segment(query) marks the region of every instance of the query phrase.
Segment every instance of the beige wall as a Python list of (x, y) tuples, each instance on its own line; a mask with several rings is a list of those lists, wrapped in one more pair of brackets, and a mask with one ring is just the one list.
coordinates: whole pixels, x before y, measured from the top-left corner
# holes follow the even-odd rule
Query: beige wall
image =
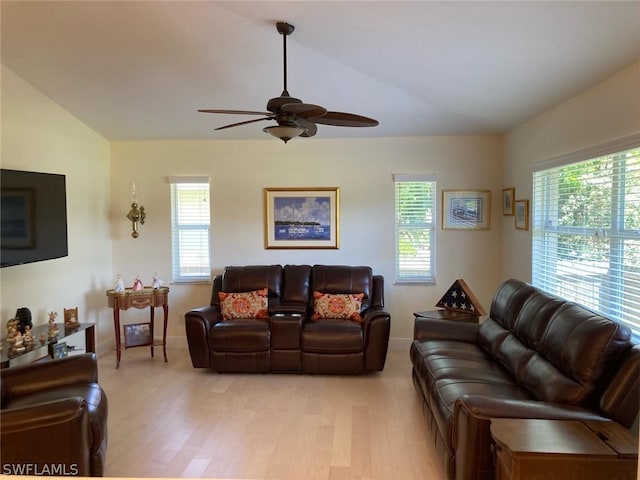
[[(517, 198), (531, 198), (531, 166), (540, 161), (640, 131), (640, 63), (622, 70), (604, 82), (511, 131), (503, 140), (498, 136), (423, 137), (347, 140), (313, 139), (297, 139), (285, 145), (272, 139), (256, 141), (178, 141), (116, 142), (111, 144), (3, 67), (2, 90), (2, 166), (67, 174), (70, 251), (68, 258), (1, 269), (3, 318), (10, 318), (18, 306), (30, 306), (39, 324), (46, 321), (46, 311), (78, 305), (87, 320), (99, 322), (99, 341), (104, 349), (112, 344), (111, 312), (106, 306), (104, 290), (111, 287), (118, 272), (129, 285), (137, 274), (148, 284), (154, 273), (170, 283), (169, 191), (167, 175), (210, 175), (212, 184), (212, 249), (214, 274), (229, 264), (270, 263), (324, 263), (369, 264), (386, 279), (386, 305), (392, 316), (392, 339), (402, 345), (412, 335), (413, 311), (432, 308), (447, 287), (460, 276), (468, 282), (487, 310), (496, 285), (508, 276), (530, 280), (530, 233), (513, 229), (513, 218), (500, 215), (501, 188), (515, 186)], [(393, 284), (394, 260), (393, 173), (436, 173), (440, 197), (441, 189), (490, 189), (494, 197), (490, 231), (461, 232), (437, 229), (437, 286), (402, 286)], [(337, 250), (265, 250), (263, 244), (263, 187), (336, 186), (341, 190), (340, 220), (341, 248)], [(188, 309), (209, 302), (210, 285), (170, 285), (170, 343), (184, 347), (183, 315)], [(133, 181), (137, 183), (138, 198), (149, 212), (139, 239), (130, 238), (130, 224), (126, 219)], [(124, 321), (144, 321), (148, 312), (129, 310)]]
[[(618, 72), (608, 79), (509, 132), (505, 137), (504, 187), (515, 186), (516, 198), (531, 199), (532, 189), (532, 173), (534, 165), (559, 156), (581, 150), (640, 132), (640, 61)], [(503, 217), (502, 222), (503, 278), (513, 277), (531, 281), (531, 231), (514, 230), (513, 217)]]
[(66, 175), (69, 252), (68, 257), (31, 264), (0, 269), (1, 291), (1, 330), (4, 337), (6, 321), (14, 316), (17, 308), (25, 306), (31, 308), (34, 324), (44, 324), (48, 321), (47, 311), (58, 311), (61, 320), (64, 307), (78, 307), (81, 321), (98, 322), (98, 341), (112, 337), (112, 321), (105, 307), (106, 303), (105, 290), (110, 287), (112, 273), (111, 242), (108, 217), (110, 145), (105, 139), (37, 91), (3, 66), (2, 71), (2, 129), (1, 168), (28, 170)]
[[(403, 346), (412, 335), (414, 311), (433, 308), (448, 286), (457, 278), (464, 278), (487, 309), (493, 292), (501, 279), (499, 201), (493, 201), (492, 228), (488, 231), (465, 232), (437, 229), (437, 286), (394, 286), (394, 193), (392, 177), (393, 173), (436, 173), (439, 192), (443, 189), (490, 189), (497, 200), (501, 186), (501, 138), (494, 136), (400, 138), (335, 140), (322, 139), (321, 134), (313, 139), (297, 139), (285, 144), (268, 138), (258, 141), (186, 141), (116, 142), (112, 144), (112, 225), (114, 274), (120, 273), (129, 285), (137, 274), (148, 284), (155, 272), (165, 281), (171, 280), (170, 195), (166, 177), (172, 175), (208, 175), (211, 180), (212, 204), (212, 267), (215, 274), (221, 272), (225, 265), (288, 263), (366, 264), (385, 277), (386, 305), (392, 316), (392, 338)], [(264, 187), (340, 187), (340, 248), (336, 250), (265, 250), (264, 245)], [(184, 313), (191, 308), (209, 303), (210, 285), (170, 285), (170, 342), (184, 344)], [(130, 238), (130, 224), (124, 217), (130, 203), (131, 185), (135, 181), (139, 200), (148, 214), (138, 239)], [(127, 322), (144, 318), (145, 312), (128, 311)]]

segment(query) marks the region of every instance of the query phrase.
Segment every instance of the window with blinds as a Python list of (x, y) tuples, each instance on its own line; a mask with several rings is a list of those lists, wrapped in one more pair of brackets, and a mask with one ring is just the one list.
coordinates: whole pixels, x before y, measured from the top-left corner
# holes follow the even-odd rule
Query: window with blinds
[(533, 284), (549, 292), (581, 304), (607, 317), (629, 325), (636, 336), (640, 337), (640, 141), (636, 147), (534, 172), (532, 216), (532, 270)]
[(436, 186), (435, 176), (430, 175), (394, 175), (395, 195), (396, 239), (396, 283), (420, 283), (435, 284), (435, 208)]
[(189, 282), (210, 281), (210, 206), (209, 181), (207, 177), (185, 178), (179, 178), (171, 177), (170, 182), (171, 187), (172, 235), (172, 273), (174, 282)]

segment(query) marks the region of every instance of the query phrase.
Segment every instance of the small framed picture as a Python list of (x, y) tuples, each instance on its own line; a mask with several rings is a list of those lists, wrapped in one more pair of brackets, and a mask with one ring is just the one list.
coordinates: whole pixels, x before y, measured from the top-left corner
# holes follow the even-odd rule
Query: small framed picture
[(53, 349), (53, 353), (52, 355), (53, 359), (58, 359), (63, 358), (67, 356), (67, 346), (66, 342), (60, 342), (53, 344), (52, 351)]
[(529, 230), (529, 200), (517, 200), (514, 202), (515, 208), (515, 228), (522, 230)]
[(490, 225), (490, 214), (491, 192), (487, 190), (443, 190), (443, 197), (442, 222), (442, 229), (453, 229), (478, 230), (489, 229)]
[(514, 200), (515, 190), (512, 186), (511, 188), (507, 188), (502, 190), (502, 208), (503, 216), (514, 216)]
[(123, 326), (125, 339), (125, 348), (134, 347), (134, 346), (151, 345), (153, 341), (151, 330), (151, 325), (148, 321), (144, 323), (128, 324)]

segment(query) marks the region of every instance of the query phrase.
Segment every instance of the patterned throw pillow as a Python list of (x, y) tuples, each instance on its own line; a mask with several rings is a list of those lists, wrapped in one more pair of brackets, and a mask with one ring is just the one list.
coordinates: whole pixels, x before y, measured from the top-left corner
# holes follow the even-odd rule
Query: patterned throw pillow
[(351, 294), (328, 294), (314, 291), (314, 312), (311, 319), (322, 319), (327, 318), (351, 320), (361, 322), (362, 318), (360, 312), (364, 295), (363, 293)]
[(227, 320), (234, 319), (262, 319), (269, 320), (268, 307), (268, 288), (263, 289), (249, 292), (232, 293), (220, 292), (218, 294), (221, 304), (221, 311), (223, 318)]

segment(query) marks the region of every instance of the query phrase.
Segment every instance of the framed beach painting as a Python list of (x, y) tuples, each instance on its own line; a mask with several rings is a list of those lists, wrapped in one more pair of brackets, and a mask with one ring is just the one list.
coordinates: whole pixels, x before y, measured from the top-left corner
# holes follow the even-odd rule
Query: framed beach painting
[(327, 188), (265, 188), (265, 249), (339, 249), (339, 188), (335, 187)]

